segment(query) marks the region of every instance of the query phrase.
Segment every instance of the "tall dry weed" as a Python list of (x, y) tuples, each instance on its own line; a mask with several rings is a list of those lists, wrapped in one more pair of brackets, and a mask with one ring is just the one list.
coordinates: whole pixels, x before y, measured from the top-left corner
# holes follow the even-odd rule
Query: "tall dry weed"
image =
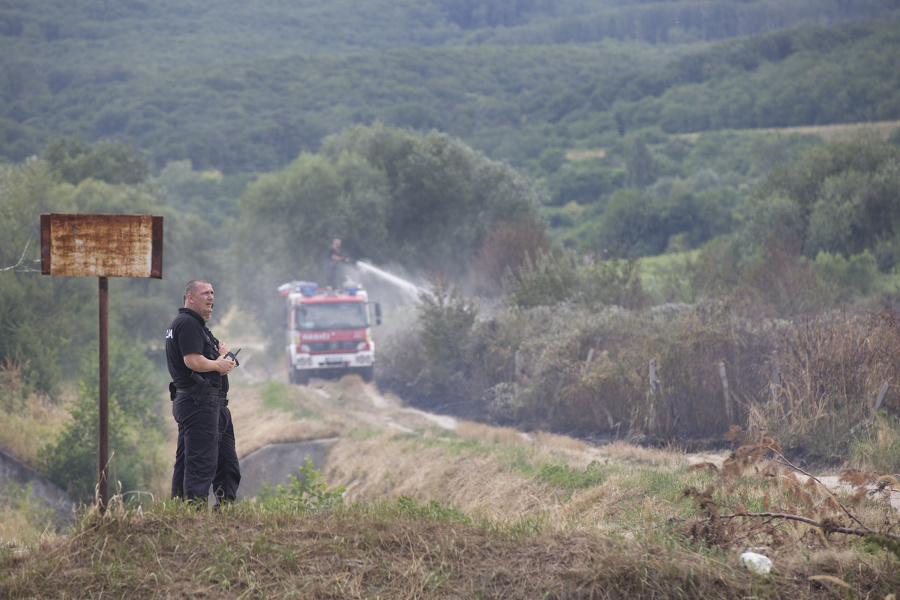
[(894, 311), (887, 309), (875, 316), (833, 314), (797, 323), (784, 331), (776, 361), (775, 378), (771, 385), (772, 395), (770, 402), (754, 406), (751, 424), (768, 430), (781, 439), (784, 445), (819, 460), (840, 461), (846, 456), (852, 440), (851, 431), (869, 417), (882, 387), (887, 384), (882, 406), (896, 410), (900, 401), (896, 386), (898, 369), (900, 365), (900, 321)]

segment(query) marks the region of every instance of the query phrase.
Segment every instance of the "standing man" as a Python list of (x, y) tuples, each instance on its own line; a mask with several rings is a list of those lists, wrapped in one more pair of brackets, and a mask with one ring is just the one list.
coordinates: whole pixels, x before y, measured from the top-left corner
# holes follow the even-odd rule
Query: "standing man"
[(328, 251), (328, 261), (326, 267), (326, 284), (334, 289), (339, 288), (341, 276), (341, 271), (339, 263), (344, 262), (348, 262), (349, 258), (345, 256), (341, 253), (341, 239), (334, 239)]
[(173, 381), (169, 386), (173, 407), (173, 415), (178, 425), (178, 434), (172, 486), (172, 497), (206, 503), (211, 484), (216, 480), (216, 495), (224, 500), (233, 500), (240, 480), (230, 412), (227, 408), (228, 373), (237, 366), (236, 361), (225, 358), (228, 348), (213, 337), (206, 325), (210, 319), (214, 303), (214, 290), (209, 282), (198, 278), (187, 283), (182, 306), (166, 333), (166, 354), (168, 368)]

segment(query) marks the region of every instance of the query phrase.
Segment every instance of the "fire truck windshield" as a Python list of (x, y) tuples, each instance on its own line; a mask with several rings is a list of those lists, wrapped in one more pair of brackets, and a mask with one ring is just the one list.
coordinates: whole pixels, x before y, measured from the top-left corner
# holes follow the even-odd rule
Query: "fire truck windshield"
[(302, 305), (297, 308), (297, 319), (298, 329), (306, 331), (325, 329), (359, 329), (368, 327), (366, 305), (359, 302), (336, 302), (332, 303), (322, 303)]

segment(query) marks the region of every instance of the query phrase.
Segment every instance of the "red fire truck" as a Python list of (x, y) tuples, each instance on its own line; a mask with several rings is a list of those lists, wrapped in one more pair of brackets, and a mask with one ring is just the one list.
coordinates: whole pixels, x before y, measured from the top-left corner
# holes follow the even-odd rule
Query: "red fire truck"
[(371, 335), (372, 311), (375, 325), (381, 324), (381, 309), (379, 303), (369, 303), (367, 291), (356, 285), (347, 285), (338, 290), (323, 289), (313, 282), (295, 281), (279, 286), (279, 292), (286, 297), (285, 320), (287, 339), (286, 349), (288, 364), (289, 381), (296, 384), (307, 384), (310, 377), (339, 376), (350, 373), (359, 373), (365, 381), (371, 381), (374, 373), (375, 355), (375, 346)]

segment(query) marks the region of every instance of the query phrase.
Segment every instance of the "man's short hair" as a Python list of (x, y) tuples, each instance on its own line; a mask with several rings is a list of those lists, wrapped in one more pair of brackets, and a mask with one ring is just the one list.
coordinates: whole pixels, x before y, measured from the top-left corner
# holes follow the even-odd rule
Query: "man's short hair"
[(200, 284), (209, 284), (209, 282), (204, 279), (194, 279), (187, 283), (183, 297), (183, 307), (186, 303), (187, 294), (194, 295), (196, 291)]

